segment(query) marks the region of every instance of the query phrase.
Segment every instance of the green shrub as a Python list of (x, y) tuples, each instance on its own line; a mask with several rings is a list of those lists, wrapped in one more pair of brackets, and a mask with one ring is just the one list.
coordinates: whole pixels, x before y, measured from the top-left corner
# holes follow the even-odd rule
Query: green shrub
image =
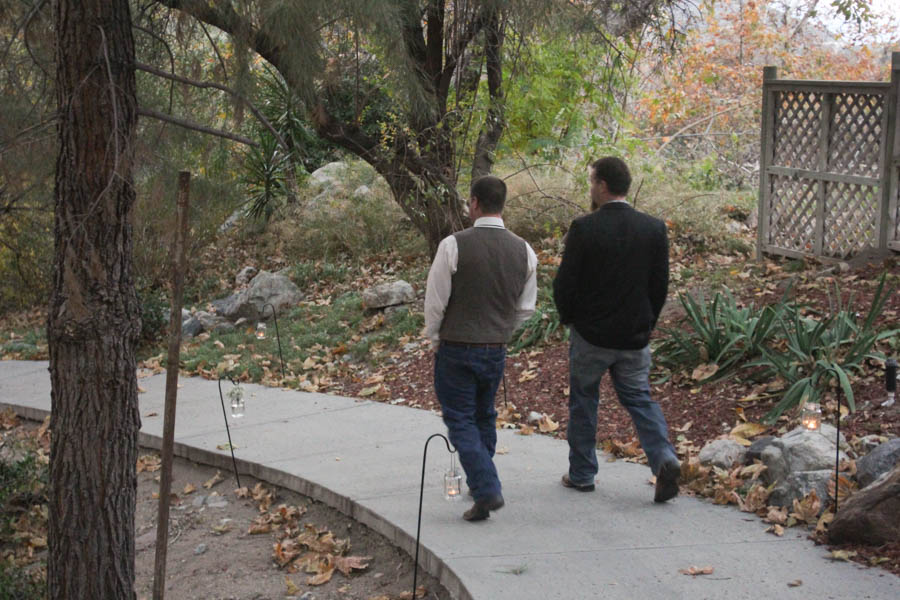
[(718, 293), (707, 303), (701, 295), (697, 300), (690, 294), (679, 294), (679, 299), (686, 313), (685, 321), (690, 329), (661, 329), (664, 339), (655, 352), (656, 361), (667, 368), (674, 369), (692, 368), (702, 364), (714, 363), (717, 367), (716, 371), (707, 376), (706, 380), (720, 379), (744, 361), (759, 355), (767, 342), (772, 338), (776, 324), (783, 309), (783, 303), (758, 309), (753, 306), (740, 307), (728, 289)]
[(878, 342), (898, 335), (900, 328), (878, 332), (874, 326), (893, 290), (886, 286), (886, 274), (881, 277), (868, 312), (862, 322), (852, 308), (853, 299), (852, 295), (844, 305), (840, 300), (840, 294), (836, 284), (831, 300), (830, 314), (821, 319), (803, 316), (797, 306), (790, 306), (778, 319), (778, 338), (784, 342), (776, 347), (763, 347), (761, 358), (747, 365), (749, 367), (763, 367), (770, 376), (780, 376), (786, 381), (787, 388), (780, 401), (766, 416), (767, 422), (773, 422), (785, 411), (806, 402), (818, 403), (826, 390), (835, 382), (846, 399), (851, 412), (855, 410), (855, 401), (850, 379), (852, 372), (861, 372), (865, 360), (869, 358), (884, 360), (884, 354), (873, 350)]
[(170, 310), (169, 305), (165, 296), (161, 291), (147, 290), (137, 292), (140, 309), (141, 319), (141, 342), (154, 342), (160, 339), (165, 329)]

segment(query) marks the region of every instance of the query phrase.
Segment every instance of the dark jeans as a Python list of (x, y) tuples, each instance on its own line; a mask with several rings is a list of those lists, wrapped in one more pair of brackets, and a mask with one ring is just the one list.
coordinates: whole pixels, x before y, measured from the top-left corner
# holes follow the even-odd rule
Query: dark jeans
[(442, 408), (444, 422), (448, 429), (449, 439), (458, 452), (460, 462), (466, 474), (468, 486), (476, 500), (501, 494), (501, 486), (493, 460), (497, 440), (494, 398), (503, 374), (505, 363), (505, 348), (468, 347), (452, 346), (442, 343), (435, 356), (434, 379), (435, 391)]
[(649, 346), (639, 350), (620, 350), (597, 347), (584, 340), (574, 328), (570, 328), (570, 345), (569, 354), (570, 386), (568, 434), (569, 452), (569, 479), (577, 485), (592, 484), (598, 471), (596, 452), (597, 415), (599, 400), (599, 384), (604, 373), (609, 370), (620, 403), (628, 410), (653, 473), (657, 474), (663, 463), (678, 459), (668, 437), (667, 425), (661, 409), (650, 397), (649, 376), (651, 357)]

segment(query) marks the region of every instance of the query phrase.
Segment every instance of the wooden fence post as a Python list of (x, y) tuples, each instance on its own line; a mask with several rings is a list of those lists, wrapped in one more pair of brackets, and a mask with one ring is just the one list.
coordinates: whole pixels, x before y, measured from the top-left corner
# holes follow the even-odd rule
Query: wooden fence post
[(898, 102), (900, 102), (900, 52), (893, 52), (890, 82), (890, 88), (887, 95), (885, 108), (886, 112), (886, 137), (885, 146), (882, 156), (881, 186), (882, 190), (881, 209), (879, 213), (878, 248), (883, 249), (890, 247), (896, 250), (900, 250), (900, 224), (896, 221), (898, 210), (898, 169), (900, 169), (900, 132), (898, 132)]
[(168, 359), (167, 365), (161, 467), (153, 591), (153, 600), (163, 600), (165, 592), (165, 581), (170, 497), (172, 480), (172, 468), (177, 387), (180, 357), (182, 301), (186, 263), (186, 248), (187, 244), (190, 173), (182, 170), (178, 177), (177, 214), (176, 230), (172, 248), (173, 289), (169, 328)]
[(768, 83), (777, 79), (777, 66), (765, 66), (763, 72), (761, 122), (761, 136), (759, 178), (759, 195), (757, 215), (757, 248), (756, 257), (757, 261), (761, 261), (763, 257), (763, 251), (768, 238), (769, 184), (766, 170), (771, 161), (770, 155), (773, 141), (774, 127), (774, 107), (771, 93)]

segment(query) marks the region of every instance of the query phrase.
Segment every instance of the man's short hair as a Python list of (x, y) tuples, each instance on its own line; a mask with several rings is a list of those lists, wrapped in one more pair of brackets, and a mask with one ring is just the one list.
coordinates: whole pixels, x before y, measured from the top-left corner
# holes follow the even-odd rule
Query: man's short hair
[(497, 214), (501, 213), (504, 207), (506, 197), (507, 189), (505, 182), (501, 179), (494, 176), (489, 175), (480, 177), (471, 183), (470, 194), (479, 200), (478, 201), (483, 214)]
[(625, 162), (621, 158), (609, 156), (596, 160), (591, 166), (594, 178), (599, 181), (601, 180), (606, 182), (608, 191), (615, 196), (624, 196), (628, 193), (632, 179), (630, 172)]

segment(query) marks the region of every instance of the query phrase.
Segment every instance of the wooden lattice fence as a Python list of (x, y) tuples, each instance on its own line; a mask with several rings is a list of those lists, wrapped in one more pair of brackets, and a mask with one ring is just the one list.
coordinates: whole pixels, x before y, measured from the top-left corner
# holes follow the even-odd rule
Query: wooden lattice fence
[(900, 53), (893, 53), (891, 82), (847, 82), (778, 80), (775, 67), (764, 68), (759, 213), (758, 252), (796, 257), (813, 256), (831, 259), (845, 259), (871, 248), (900, 250), (900, 193), (897, 188), (900, 169), (900, 135), (897, 116), (900, 81)]

